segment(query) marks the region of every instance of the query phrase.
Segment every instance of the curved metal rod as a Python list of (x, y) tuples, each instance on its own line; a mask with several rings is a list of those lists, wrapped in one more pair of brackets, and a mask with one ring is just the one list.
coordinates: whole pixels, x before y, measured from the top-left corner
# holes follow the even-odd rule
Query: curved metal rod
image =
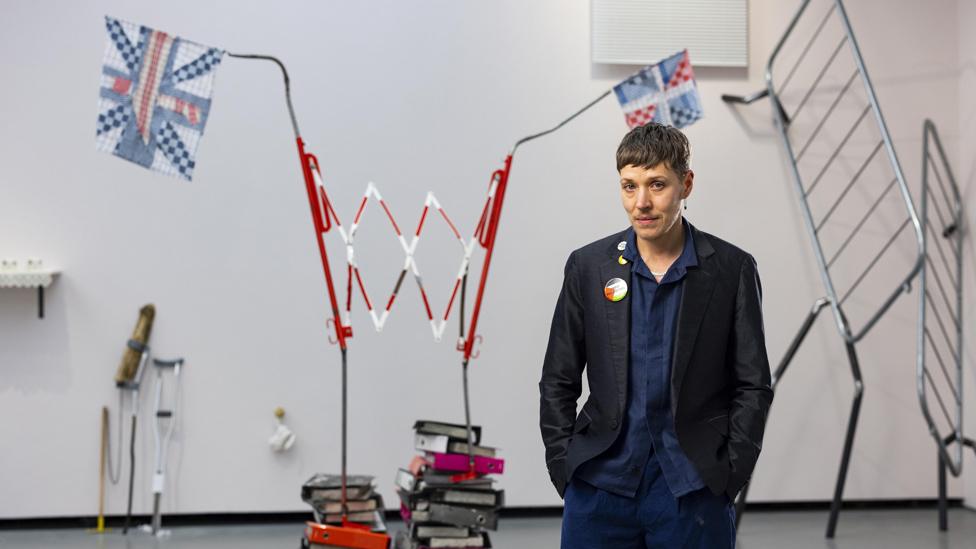
[(258, 54), (238, 54), (227, 51), (226, 54), (231, 57), (246, 59), (267, 60), (275, 63), (280, 69), (282, 73), (284, 81), (286, 100), (290, 118), (296, 138), (300, 137), (299, 129), (291, 98), (290, 89), (290, 79), (286, 68), (281, 60), (273, 56)]
[(515, 143), (510, 152), (510, 155), (514, 155), (515, 151), (521, 144), (549, 134), (559, 129), (592, 107), (604, 98), (608, 96), (613, 90), (609, 89), (567, 118), (565, 119), (555, 126), (547, 130), (521, 138)]

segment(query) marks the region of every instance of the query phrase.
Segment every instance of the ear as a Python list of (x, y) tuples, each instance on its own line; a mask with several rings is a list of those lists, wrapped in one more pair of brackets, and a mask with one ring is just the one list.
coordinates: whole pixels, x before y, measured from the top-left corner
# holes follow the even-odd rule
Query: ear
[(684, 188), (681, 194), (681, 199), (687, 199), (690, 195), (693, 189), (694, 183), (694, 172), (690, 168), (685, 175), (683, 181), (682, 181)]

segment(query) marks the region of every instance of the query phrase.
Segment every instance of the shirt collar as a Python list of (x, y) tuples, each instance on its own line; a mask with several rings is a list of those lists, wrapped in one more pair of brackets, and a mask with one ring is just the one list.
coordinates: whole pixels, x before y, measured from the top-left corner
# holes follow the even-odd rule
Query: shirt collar
[[(661, 283), (677, 281), (684, 277), (689, 267), (697, 267), (699, 263), (690, 224), (682, 217), (682, 224), (685, 235), (685, 242), (681, 253), (668, 270), (667, 274), (662, 278)], [(642, 267), (646, 268), (639, 254), (636, 241), (636, 234), (632, 227), (628, 227), (626, 237), (626, 246), (622, 253), (623, 258), (631, 262), (634, 268)]]

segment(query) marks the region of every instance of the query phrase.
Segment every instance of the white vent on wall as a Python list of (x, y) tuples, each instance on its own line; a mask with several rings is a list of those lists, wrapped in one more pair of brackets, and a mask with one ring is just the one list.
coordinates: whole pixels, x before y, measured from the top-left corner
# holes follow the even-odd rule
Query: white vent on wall
[(594, 63), (646, 65), (658, 61), (683, 49), (688, 49), (693, 66), (747, 67), (747, 0), (591, 0), (591, 56)]

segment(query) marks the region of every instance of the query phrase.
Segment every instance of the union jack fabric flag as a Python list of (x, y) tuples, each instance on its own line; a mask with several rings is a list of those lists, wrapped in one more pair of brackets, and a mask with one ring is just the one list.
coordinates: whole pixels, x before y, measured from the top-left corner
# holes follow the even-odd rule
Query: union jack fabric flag
[(701, 102), (687, 50), (684, 50), (658, 63), (648, 66), (614, 87), (614, 92), (623, 110), (627, 124), (632, 128), (646, 124), (651, 121), (682, 128), (703, 117)]
[(224, 52), (170, 35), (153, 29), (106, 17), (107, 43), (103, 62), (96, 134), (96, 148), (136, 163), (152, 170), (190, 180), (195, 166), (195, 154), (208, 117), (215, 73)]

